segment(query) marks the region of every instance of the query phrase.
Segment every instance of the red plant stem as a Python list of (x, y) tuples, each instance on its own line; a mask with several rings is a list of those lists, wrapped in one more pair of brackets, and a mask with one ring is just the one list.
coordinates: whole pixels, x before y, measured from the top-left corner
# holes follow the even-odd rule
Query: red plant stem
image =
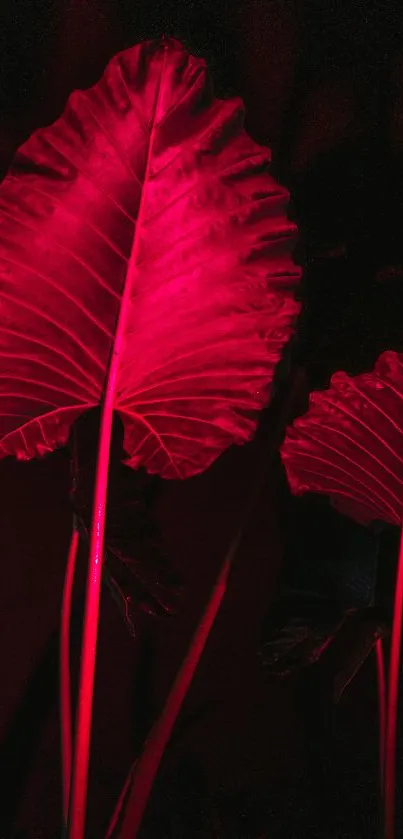
[(395, 792), (396, 758), (397, 710), (400, 664), (400, 657), (402, 634), (403, 595), (403, 531), (402, 529), (396, 578), (394, 611), (392, 628), (390, 660), (389, 685), (386, 726), (385, 765), (385, 839), (394, 839), (395, 833)]
[(71, 692), (70, 677), (70, 630), (72, 595), (77, 554), (79, 542), (79, 534), (74, 520), (72, 530), (67, 562), (62, 599), (60, 641), (60, 713), (61, 735), (62, 779), (62, 796), (64, 825), (67, 824), (71, 772), (72, 754)]
[[(124, 289), (105, 391), (100, 425), (91, 528), (85, 610), (84, 617), (75, 743), (68, 824), (67, 839), (84, 839), (92, 713), (101, 584), (108, 481), (113, 416), (118, 370), (123, 347), (125, 330), (130, 303), (131, 287), (129, 276)], [(134, 248), (132, 267), (136, 265), (137, 248)]]
[(67, 839), (84, 839), (92, 715), (100, 598), (108, 481), (113, 415), (118, 369), (123, 345), (125, 328), (130, 299), (131, 283), (127, 282), (122, 298), (122, 302), (110, 364), (101, 417), (90, 538), (86, 599), (84, 615), (83, 632), (74, 755), (70, 794)]
[(383, 800), (384, 790), (385, 747), (386, 725), (386, 684), (385, 665), (383, 645), (383, 639), (378, 637), (375, 648), (377, 667), (378, 706), (379, 750), (379, 764), (380, 786), (381, 799)]
[[(99, 608), (106, 513), (107, 494), (113, 415), (119, 366), (124, 344), (124, 339), (131, 302), (132, 288), (136, 272), (145, 195), (144, 189), (141, 196), (137, 220), (135, 237), (123, 293), (105, 388), (100, 426), (91, 529), (86, 598), (83, 632), (75, 743), (68, 824), (67, 839), (84, 839), (88, 779), (89, 757), (99, 613)], [(147, 184), (155, 130), (153, 125), (150, 138), (144, 181)], [(163, 67), (155, 110), (157, 114), (164, 68)]]
[(233, 544), (221, 569), (208, 604), (191, 642), (190, 647), (170, 692), (162, 714), (155, 724), (145, 745), (144, 750), (138, 762), (134, 779), (118, 839), (136, 839), (143, 815), (155, 777), (167, 743), (183, 703), (225, 593), (230, 569), (235, 552)]
[(133, 763), (128, 774), (124, 785), (122, 789), (107, 831), (105, 839), (112, 839), (115, 830), (121, 814), (132, 780), (137, 763), (137, 758)]
[(84, 839), (88, 778), (89, 756), (98, 627), (103, 552), (110, 448), (112, 428), (115, 377), (110, 375), (102, 413), (95, 485), (93, 513), (90, 538), (90, 544), (82, 645), (75, 741), (67, 835), (69, 839)]

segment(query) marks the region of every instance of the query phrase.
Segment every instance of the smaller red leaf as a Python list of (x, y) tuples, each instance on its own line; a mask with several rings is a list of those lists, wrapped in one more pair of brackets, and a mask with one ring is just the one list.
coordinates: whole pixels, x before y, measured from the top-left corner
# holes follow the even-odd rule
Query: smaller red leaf
[(403, 493), (403, 355), (388, 351), (381, 355), (373, 371), (352, 378), (340, 371), (333, 376), (329, 389), (311, 394), (309, 411), (288, 429), (281, 453), (292, 491), (297, 495), (308, 491), (328, 494), (334, 505), (344, 513), (363, 523), (380, 520), (399, 525), (402, 517)]

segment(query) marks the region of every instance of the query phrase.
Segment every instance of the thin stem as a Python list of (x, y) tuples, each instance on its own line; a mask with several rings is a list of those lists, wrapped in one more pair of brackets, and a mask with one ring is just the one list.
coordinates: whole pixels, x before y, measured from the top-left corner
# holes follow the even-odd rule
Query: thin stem
[(375, 646), (377, 670), (378, 706), (378, 711), (379, 747), (379, 772), (381, 800), (383, 803), (384, 791), (385, 754), (386, 720), (386, 682), (385, 665), (383, 645), (383, 638), (378, 638)]
[(115, 830), (125, 802), (126, 797), (130, 788), (133, 776), (137, 763), (137, 758), (132, 765), (128, 774), (124, 785), (122, 789), (106, 834), (105, 839), (112, 839)]
[(79, 543), (79, 533), (74, 519), (73, 524), (66, 569), (62, 599), (59, 661), (60, 659), (60, 713), (61, 735), (62, 777), (62, 796), (64, 824), (67, 824), (71, 772), (72, 754), (71, 692), (70, 675), (70, 630), (72, 595), (77, 554)]
[(110, 375), (102, 413), (95, 485), (93, 513), (91, 529), (86, 596), (83, 631), (75, 742), (68, 824), (68, 839), (84, 839), (88, 778), (89, 756), (97, 642), (104, 539), (110, 447), (112, 428), (115, 377)]
[(390, 658), (389, 689), (387, 708), (385, 758), (385, 839), (395, 839), (395, 791), (396, 757), (397, 710), (400, 666), (400, 656), (402, 633), (403, 596), (403, 531), (402, 529), (400, 544), (396, 580), (394, 611), (392, 629)]
[(137, 768), (123, 820), (122, 827), (118, 839), (136, 839), (148, 798), (166, 746), (188, 690), (227, 588), (228, 577), (234, 553), (232, 549), (228, 554), (216, 582), (209, 602), (193, 638), (190, 647), (170, 692), (162, 714), (155, 724), (147, 741), (143, 753), (138, 762)]

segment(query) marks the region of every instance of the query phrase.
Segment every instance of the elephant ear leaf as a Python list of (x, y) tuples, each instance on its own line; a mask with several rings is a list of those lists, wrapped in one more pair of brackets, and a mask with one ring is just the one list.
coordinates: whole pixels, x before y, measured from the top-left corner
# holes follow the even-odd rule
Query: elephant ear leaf
[(189, 55), (176, 41), (164, 40), (139, 45), (112, 58), (100, 82), (89, 90), (73, 92), (59, 121), (36, 132), (18, 152), (0, 189), (0, 453), (25, 459), (47, 453), (67, 441), (72, 423), (83, 413), (102, 404), (113, 354), (119, 357), (112, 402), (124, 425), (124, 448), (128, 464), (168, 478), (185, 478), (204, 470), (230, 443), (242, 443), (253, 435), (257, 413), (269, 399), (272, 376), (300, 308), (293, 293), (300, 274), (290, 255), (295, 228), (286, 218), (288, 195), (268, 174), (269, 153), (254, 143), (243, 130), (243, 107), (239, 100), (219, 101), (213, 97), (204, 62)]

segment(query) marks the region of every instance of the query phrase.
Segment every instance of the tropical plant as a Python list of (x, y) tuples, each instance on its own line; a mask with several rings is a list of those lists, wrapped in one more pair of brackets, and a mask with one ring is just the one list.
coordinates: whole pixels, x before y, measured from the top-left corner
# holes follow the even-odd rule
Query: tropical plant
[[(52, 126), (37, 131), (17, 153), (0, 190), (1, 245), (0, 454), (26, 459), (47, 454), (68, 441), (73, 423), (92, 408), (102, 407), (90, 531), (89, 564), (73, 767), (70, 786), (69, 758), (65, 753), (64, 797), (69, 839), (81, 839), (84, 833), (100, 587), (105, 545), (106, 501), (114, 414), (120, 417), (124, 430), (123, 446), (128, 466), (167, 478), (183, 479), (204, 470), (232, 443), (243, 443), (253, 435), (259, 411), (269, 400), (273, 375), (300, 308), (293, 294), (300, 275), (289, 253), (296, 229), (286, 218), (287, 192), (268, 175), (269, 152), (255, 144), (243, 130), (243, 108), (240, 100), (215, 101), (203, 61), (193, 58), (175, 41), (165, 39), (145, 43), (113, 58), (96, 87), (73, 93), (61, 118)], [(73, 531), (65, 589), (65, 604), (69, 605), (78, 537)], [(210, 627), (225, 590), (228, 564), (210, 615)], [(68, 623), (66, 610), (63, 621), (65, 678)], [(68, 705), (68, 688), (61, 688)]]

